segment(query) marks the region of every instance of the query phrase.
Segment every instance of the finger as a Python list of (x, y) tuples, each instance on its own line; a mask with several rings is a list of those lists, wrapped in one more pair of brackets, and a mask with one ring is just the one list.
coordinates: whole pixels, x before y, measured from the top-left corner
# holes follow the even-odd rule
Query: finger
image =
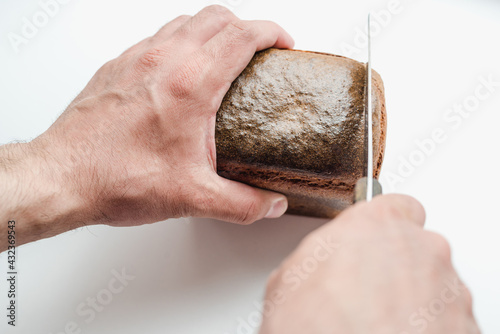
[(232, 12), (223, 6), (215, 5), (211, 5), (203, 9), (187, 21), (175, 31), (175, 34), (178, 39), (188, 41), (194, 49), (200, 47), (222, 30), (224, 29), (226, 25), (233, 21), (237, 21), (238, 19)]
[(424, 231), (425, 238), (423, 240), (424, 245), (427, 250), (432, 252), (433, 256), (440, 259), (442, 264), (446, 264), (451, 270), (452, 268), (451, 251), (451, 247), (448, 241), (441, 235), (437, 233), (430, 231)]
[(421, 204), (410, 196), (402, 195), (390, 194), (376, 196), (372, 201), (368, 202), (364, 201), (356, 204), (343, 212), (334, 220), (334, 224), (348, 224), (359, 223), (364, 224), (370, 222), (376, 223), (374, 225), (380, 226), (384, 223), (396, 223), (398, 224), (406, 222), (423, 227), (425, 220), (425, 212)]
[(169, 22), (165, 25), (154, 35), (145, 39), (134, 45), (125, 51), (122, 55), (132, 54), (136, 52), (140, 52), (140, 50), (144, 50), (146, 49), (155, 43), (160, 43), (163, 41), (168, 39), (172, 34), (175, 31), (183, 24), (192, 17), (188, 15), (182, 15)]
[(206, 195), (211, 198), (209, 206), (205, 207), (199, 214), (201, 216), (213, 218), (244, 225), (252, 223), (263, 218), (277, 218), (283, 215), (287, 208), (287, 200), (285, 196), (281, 194), (256, 188), (237, 182), (228, 180), (215, 175), (215, 179), (207, 190)]
[(481, 331), (477, 323), (474, 318), (470, 319), (469, 320), (467, 326), (467, 334), (481, 334)]
[(244, 21), (240, 20), (231, 22), (221, 31), (206, 43), (195, 55), (194, 63), (203, 64), (203, 85), (208, 90), (210, 95), (222, 99), (230, 85), (248, 64), (257, 51), (271, 47), (284, 48), (293, 48), (294, 42), (291, 36), (277, 24), (269, 21)]
[(420, 202), (410, 196), (397, 194), (389, 194), (387, 195), (377, 196), (370, 202), (366, 205), (373, 207), (380, 216), (381, 214), (384, 218), (395, 219), (405, 218), (415, 223), (420, 226), (424, 226), (426, 217), (425, 210)]
[(154, 35), (152, 37), (150, 41), (152, 43), (159, 43), (163, 42), (171, 37), (175, 31), (176, 31), (193, 17), (189, 15), (181, 15), (166, 24)]

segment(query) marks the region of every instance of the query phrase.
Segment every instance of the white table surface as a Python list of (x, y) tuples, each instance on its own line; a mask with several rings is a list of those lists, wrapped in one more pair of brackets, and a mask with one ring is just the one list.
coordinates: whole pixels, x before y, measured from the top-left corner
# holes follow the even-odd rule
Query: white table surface
[[(454, 264), (474, 295), (475, 312), (484, 333), (500, 333), (500, 234), (499, 201), (500, 87), (493, 87), (489, 97), (474, 100), (474, 94), (482, 79), (490, 77), (500, 83), (500, 2), (492, 0), (399, 0), (400, 8), (373, 39), (373, 65), (385, 81), (389, 125), (386, 156), (381, 179), (386, 191), (412, 194), (424, 203), (428, 217), (427, 228), (443, 234), (451, 242)], [(251, 226), (237, 226), (206, 219), (174, 220), (136, 228), (89, 227), (19, 248), (18, 328), (7, 328), (5, 316), (1, 310), (0, 333), (63, 333), (68, 323), (75, 322), (83, 333), (181, 333), (230, 334), (252, 332), (244, 327), (258, 312), (267, 276), (309, 231), (322, 224), (325, 220), (286, 216), (276, 220), (263, 220)], [(180, 14), (193, 14), (211, 2), (203, 1), (70, 0), (16, 53), (8, 39), (9, 33), (20, 34), (23, 18), (35, 15), (41, 8), (36, 0), (1, 0), (0, 5), (0, 143), (33, 138), (45, 130), (74, 98), (101, 65)], [(354, 1), (323, 1), (221, 0), (244, 19), (271, 19), (282, 25), (296, 39), (296, 48), (342, 54), (364, 61), (366, 50), (357, 38), (357, 31), (364, 29), (368, 10), (376, 13), (388, 8), (390, 0)], [(78, 305), (106, 289), (115, 271), (123, 269), (134, 278), (88, 324), (76, 311)], [(437, 144), (428, 155), (423, 155), (415, 142), (429, 139), (438, 128), (447, 139)], [(0, 305), (6, 304), (5, 287), (6, 255), (0, 254)], [(471, 113), (457, 119), (451, 108), (466, 103)], [(347, 50), (346, 45), (360, 46), (358, 51)], [(403, 161), (414, 161), (410, 171)]]

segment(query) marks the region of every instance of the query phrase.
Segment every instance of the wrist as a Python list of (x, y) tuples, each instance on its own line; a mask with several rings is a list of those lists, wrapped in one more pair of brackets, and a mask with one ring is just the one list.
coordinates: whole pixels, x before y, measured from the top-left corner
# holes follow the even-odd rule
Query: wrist
[[(0, 232), (4, 232), (9, 220), (16, 220), (16, 244), (19, 245), (40, 239), (53, 236), (81, 226), (85, 220), (85, 204), (69, 184), (64, 179), (64, 171), (54, 158), (46, 153), (42, 141), (35, 141), (28, 143), (19, 143), (0, 146), (0, 180), (3, 189), (0, 195)], [(0, 233), (0, 252), (6, 249), (7, 233)]]

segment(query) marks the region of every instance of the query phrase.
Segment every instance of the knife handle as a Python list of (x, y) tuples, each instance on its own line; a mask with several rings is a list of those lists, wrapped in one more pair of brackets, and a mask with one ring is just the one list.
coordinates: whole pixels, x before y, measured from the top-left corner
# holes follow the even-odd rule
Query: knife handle
[[(367, 179), (368, 178), (364, 177), (360, 179), (359, 179), (356, 184), (354, 190), (354, 203), (360, 202), (361, 201), (365, 201), (367, 198)], [(373, 198), (374, 196), (382, 194), (382, 187), (380, 183), (379, 183), (377, 179), (373, 179)]]

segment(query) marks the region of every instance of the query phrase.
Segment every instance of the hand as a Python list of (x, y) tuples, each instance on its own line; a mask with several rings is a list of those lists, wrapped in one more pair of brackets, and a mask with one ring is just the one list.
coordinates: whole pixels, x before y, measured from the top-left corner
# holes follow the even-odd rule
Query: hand
[[(31, 214), (30, 219), (44, 217), (38, 228), (41, 238), (64, 231), (65, 227), (59, 226), (59, 231), (44, 231), (56, 220), (72, 228), (84, 224), (134, 225), (155, 222), (169, 218), (191, 216), (216, 218), (239, 224), (247, 224), (264, 217), (272, 218), (281, 216), (287, 208), (287, 201), (283, 195), (255, 188), (219, 177), (216, 173), (215, 128), (215, 116), (221, 102), (231, 83), (247, 65), (256, 51), (271, 47), (292, 48), (293, 40), (281, 27), (269, 21), (241, 21), (225, 8), (211, 5), (194, 16), (181, 16), (166, 25), (153, 36), (142, 41), (99, 69), (86, 87), (52, 126), (43, 134), (28, 144), (5, 145), (0, 153), (0, 165), (8, 166), (0, 172), (0, 178), (7, 180), (24, 201), (23, 208), (32, 211), (29, 206), (43, 197), (44, 205), (39, 205), (42, 212)], [(11, 219), (20, 214), (19, 210), (8, 209), (12, 212)], [(35, 190), (49, 192), (43, 195), (31, 193)]]
[(395, 334), (412, 334), (416, 333), (439, 334), (447, 333), (462, 334), (480, 333), (473, 317), (470, 294), (458, 278), (451, 263), (449, 245), (440, 235), (422, 230), (426, 214), (420, 204), (407, 196), (386, 195), (377, 197), (371, 202), (358, 204), (344, 212), (333, 221), (308, 235), (296, 249), (270, 277), (263, 309), (264, 316), (260, 334), (294, 333)]

